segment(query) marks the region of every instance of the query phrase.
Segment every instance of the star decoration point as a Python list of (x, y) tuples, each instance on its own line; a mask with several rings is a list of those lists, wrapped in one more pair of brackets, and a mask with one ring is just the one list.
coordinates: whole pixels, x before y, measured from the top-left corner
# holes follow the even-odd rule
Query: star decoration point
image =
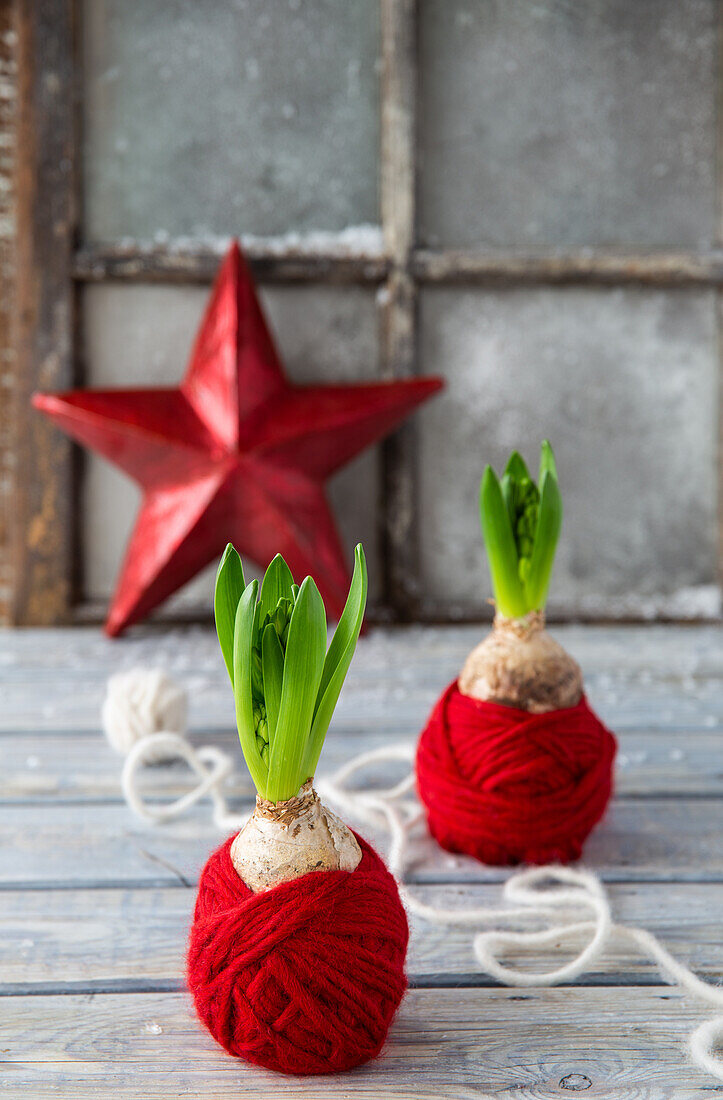
[(331, 618), (340, 617), (350, 580), (345, 557), (323, 484), (343, 464), (396, 428), (413, 409), (443, 386), (437, 377), (357, 384), (294, 385), (287, 379), (238, 243), (234, 241), (221, 265), (192, 349), (187, 371), (178, 388), (86, 390), (34, 395), (33, 404), (78, 442), (118, 466), (141, 486), (143, 498), (107, 617), (106, 632), (115, 636), (147, 615), (223, 552), (228, 541), (262, 569), (281, 552), (298, 582), (308, 573), (315, 578)]

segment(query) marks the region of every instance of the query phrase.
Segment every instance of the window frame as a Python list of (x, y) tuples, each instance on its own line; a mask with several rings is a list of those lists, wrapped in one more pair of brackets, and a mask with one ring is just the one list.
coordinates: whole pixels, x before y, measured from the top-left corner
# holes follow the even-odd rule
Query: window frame
[[(14, 174), (0, 161), (0, 177), (16, 184), (4, 192), (14, 211), (15, 249), (0, 237), (0, 278), (5, 302), (13, 291), (13, 338), (8, 337), (9, 313), (0, 307), (0, 341), (9, 351), (4, 411), (0, 419), (0, 457), (4, 473), (0, 497), (0, 620), (25, 625), (100, 620), (101, 608), (82, 603), (82, 551), (78, 528), (81, 452), (29, 406), (34, 389), (62, 389), (83, 383), (77, 319), (77, 290), (85, 284), (102, 281), (210, 284), (222, 254), (207, 247), (78, 246), (80, 153), (79, 0), (17, 0), (0, 8), (0, 66), (17, 61)], [(380, 216), (384, 253), (366, 254), (329, 244), (322, 249), (291, 247), (282, 252), (255, 239), (245, 250), (259, 283), (349, 284), (378, 288), (380, 375), (387, 379), (413, 376), (418, 370), (418, 296), (421, 287), (446, 285), (504, 288), (524, 286), (637, 286), (666, 288), (723, 286), (723, 251), (719, 248), (685, 251), (600, 249), (521, 251), (517, 249), (430, 249), (416, 246), (415, 213), (417, 163), (418, 0), (381, 0), (380, 136)], [(382, 569), (381, 600), (369, 611), (372, 621), (458, 621), (480, 617), (422, 593), (416, 502), (417, 473), (415, 427), (412, 419), (382, 445), (379, 528)], [(718, 497), (719, 532), (718, 577), (723, 571), (723, 387), (719, 386)], [(718, 224), (723, 226), (723, 205), (718, 187)], [(723, 146), (718, 103), (719, 164)], [(10, 118), (0, 97), (0, 122)], [(723, 28), (723, 9), (718, 8), (719, 28)]]

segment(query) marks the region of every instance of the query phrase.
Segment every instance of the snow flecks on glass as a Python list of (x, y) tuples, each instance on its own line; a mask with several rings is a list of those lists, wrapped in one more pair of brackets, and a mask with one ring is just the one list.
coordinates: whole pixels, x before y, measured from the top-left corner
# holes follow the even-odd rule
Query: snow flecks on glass
[(421, 293), (421, 365), (423, 374), (444, 365), (447, 388), (419, 414), (419, 504), (423, 593), (470, 609), (482, 607), (489, 594), (477, 508), (479, 480), (486, 461), (501, 467), (512, 448), (519, 447), (531, 462), (543, 438), (550, 437), (555, 448), (566, 514), (550, 594), (549, 611), (591, 616), (705, 618), (715, 616), (720, 608), (716, 537), (717, 370), (716, 301), (709, 290), (675, 290), (568, 288), (563, 293), (550, 289), (509, 289), (503, 292), (429, 288)]
[(716, 126), (717, 0), (668, 0), (637, 5), (626, 0), (587, 0), (585, 4), (508, 0), (503, 4), (474, 4), (467, 0), (426, 0), (420, 7), (420, 133), (422, 172), (419, 179), (419, 216), (422, 241), (428, 246), (557, 247), (716, 247)]
[(115, 241), (124, 237), (152, 240), (157, 230), (188, 237), (250, 232), (265, 237), (320, 229), (331, 231), (378, 220), (379, 75), (379, 14), (376, 0), (339, 4), (334, 0), (316, 0), (272, 6), (242, 3), (215, 5), (179, 0), (158, 5), (111, 0), (101, 5), (86, 0), (82, 6), (84, 94), (84, 236), (87, 241)]

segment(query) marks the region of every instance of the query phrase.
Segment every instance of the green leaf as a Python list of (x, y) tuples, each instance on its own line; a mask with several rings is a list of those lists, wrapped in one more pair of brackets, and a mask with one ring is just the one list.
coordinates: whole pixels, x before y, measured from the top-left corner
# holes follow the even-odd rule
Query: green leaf
[(542, 480), (544, 472), (551, 472), (557, 480), (557, 472), (555, 458), (553, 450), (549, 441), (543, 440), (541, 447), (541, 453), (538, 483), (541, 490)]
[(505, 467), (504, 474), (509, 475), (513, 481), (519, 481), (525, 478), (529, 479), (530, 475), (527, 467), (522, 457), (519, 452), (515, 450), (511, 454)]
[(259, 753), (255, 733), (251, 684), (251, 657), (254, 640), (254, 624), (257, 612), (258, 581), (254, 580), (244, 591), (239, 601), (235, 618), (233, 657), (234, 689), (237, 724), (242, 751), (258, 793), (265, 797), (268, 771)]
[(281, 699), (284, 665), (284, 656), (276, 629), (272, 624), (268, 624), (263, 632), (261, 645), (264, 694), (269, 734), (269, 742), (272, 746), (276, 730)]
[(245, 589), (245, 583), (242, 564), (239, 554), (229, 542), (220, 561), (216, 576), (214, 599), (214, 611), (217, 632), (224, 660), (232, 685), (234, 681), (233, 660), (235, 619), (239, 601)]
[(291, 599), (291, 588), (294, 582), (290, 569), (281, 555), (277, 554), (268, 566), (261, 586), (260, 605), (260, 622), (263, 622), (266, 614), (270, 615), (276, 609), (279, 599), (283, 597)]
[(274, 741), (270, 751), (267, 796), (272, 801), (284, 800), (294, 796), (308, 776), (304, 774), (304, 764), (318, 690), (322, 674), (326, 649), (326, 618), (323, 602), (314, 581), (308, 576), (301, 585), (290, 622), (286, 647), (281, 699)]
[(519, 567), (517, 550), (507, 507), (504, 501), (499, 481), (493, 469), (489, 465), (485, 468), (480, 489), (480, 517), (483, 536), (486, 546), (493, 589), (498, 610), (503, 616), (514, 618), (523, 616), (528, 610), (523, 589), (518, 574)]
[(540, 499), (537, 524), (529, 570), (525, 586), (525, 593), (530, 610), (543, 610), (547, 597), (556, 548), (562, 524), (562, 500), (555, 474), (549, 468), (542, 473), (540, 485)]
[(512, 477), (509, 473), (505, 473), (500, 481), (500, 486), (503, 498), (505, 502), (510, 520), (511, 527), (514, 535), (517, 518), (517, 512), (515, 502), (514, 486)]
[(367, 594), (367, 567), (362, 545), (358, 544), (355, 550), (354, 570), (346, 603), (326, 656), (318, 692), (312, 728), (307, 751), (305, 770), (310, 777), (314, 774), (332, 716), (355, 649), (364, 616)]

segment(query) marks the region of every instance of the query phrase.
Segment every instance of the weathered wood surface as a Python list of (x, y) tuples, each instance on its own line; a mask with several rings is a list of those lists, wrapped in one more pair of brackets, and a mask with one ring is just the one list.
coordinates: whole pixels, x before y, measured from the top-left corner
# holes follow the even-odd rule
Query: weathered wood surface
[(3, 1006), (3, 1048), (10, 1046), (6, 1080), (13, 1096), (28, 1100), (60, 1095), (156, 1100), (179, 1096), (208, 1097), (268, 1096), (293, 1098), (346, 1097), (444, 1098), (450, 1100), (512, 1100), (566, 1096), (568, 1089), (611, 1100), (647, 1097), (656, 1100), (692, 1100), (709, 1094), (711, 1079), (685, 1062), (686, 1033), (705, 1018), (705, 1013), (672, 990), (619, 988), (530, 991), (490, 989), (460, 990), (411, 990), (403, 1003), (381, 1058), (345, 1076), (294, 1080), (243, 1065), (221, 1052), (195, 1021), (188, 996), (183, 993), (7, 998)]
[[(102, 800), (45, 807), (43, 801), (0, 807), (0, 886), (92, 886), (120, 884), (168, 885), (195, 882), (207, 854), (224, 839), (211, 822), (209, 804), (159, 828), (134, 818), (122, 803), (109, 804)], [(586, 861), (609, 882), (723, 882), (723, 801), (715, 799), (642, 799), (617, 800), (586, 845)], [(507, 877), (504, 869), (486, 867), (472, 860), (442, 852), (421, 829), (410, 844), (410, 881), (422, 883), (457, 882), (498, 882)], [(386, 836), (365, 826), (361, 831), (373, 843), (383, 849)], [(251, 802), (237, 807), (242, 820), (250, 813)]]
[[(183, 985), (185, 939), (199, 868), (221, 836), (211, 823), (208, 802), (165, 827), (149, 826), (130, 815), (119, 793), (121, 758), (111, 751), (98, 726), (107, 675), (135, 665), (164, 667), (189, 688), (193, 741), (221, 745), (240, 762), (229, 787), (240, 814), (251, 805), (234, 727), (231, 695), (212, 631), (194, 627), (164, 632), (150, 627), (121, 642), (107, 642), (96, 630), (0, 632), (0, 995), (4, 997), (0, 1083), (20, 1098), (81, 1095), (137, 1097), (260, 1095), (402, 1097), (557, 1097), (575, 1090), (602, 1097), (687, 1098), (707, 1095), (717, 1084), (686, 1062), (685, 1045), (691, 1028), (707, 1017), (706, 1008), (663, 986), (655, 968), (621, 943), (612, 943), (603, 960), (571, 987), (530, 992), (497, 988), (476, 969), (469, 932), (413, 921), (408, 971), (412, 985), (381, 1060), (340, 1079), (298, 1082), (247, 1068), (226, 1057), (195, 1023)], [(723, 638), (718, 626), (687, 628), (552, 628), (583, 665), (590, 699), (620, 738), (616, 800), (586, 849), (586, 863), (606, 879), (616, 920), (653, 930), (676, 956), (713, 981), (723, 980), (723, 809), (722, 788)], [(374, 630), (361, 641), (322, 760), (327, 773), (364, 748), (415, 737), (440, 688), (451, 679), (484, 627)], [(499, 905), (506, 872), (447, 855), (421, 834), (414, 842), (411, 881), (421, 898), (450, 905)], [(147, 768), (142, 781), (146, 795), (168, 800), (187, 788), (183, 767)], [(542, 970), (551, 958), (530, 949), (523, 960)], [(387, 784), (394, 774), (376, 767), (368, 779)], [(384, 837), (366, 832), (383, 849)]]
[(14, 544), (15, 485), (18, 473), (15, 457), (15, 391), (17, 385), (14, 341), (15, 315), (14, 281), (15, 277), (16, 240), (17, 114), (18, 87), (17, 40), (14, 5), (9, 2), (0, 5), (0, 622), (9, 623), (15, 574)]
[(72, 456), (71, 442), (30, 407), (32, 391), (70, 388), (73, 381), (74, 301), (71, 270), (76, 218), (75, 187), (75, 118), (74, 25), (72, 0), (17, 0), (19, 88), (17, 198), (17, 274), (15, 292), (16, 321), (14, 371), (14, 458), (17, 474), (14, 487), (14, 560), (11, 622), (37, 625), (67, 621), (74, 592)]
[[(132, 638), (109, 641), (95, 628), (76, 629), (64, 635), (42, 630), (0, 633), (0, 672), (2, 691), (0, 730), (97, 730), (106, 680), (112, 672), (136, 666), (162, 667), (183, 682), (190, 691), (190, 725), (195, 730), (233, 727), (233, 705), (213, 630), (197, 627), (169, 630), (146, 628), (135, 632)], [(723, 729), (723, 645), (720, 626), (697, 627), (619, 626), (597, 629), (573, 626), (552, 626), (552, 632), (582, 665), (590, 701), (613, 730), (667, 730), (682, 735)], [(489, 628), (478, 626), (373, 630), (364, 640), (355, 657), (334, 718), (334, 728), (386, 733), (390, 736), (415, 736), (442, 687), (456, 675), (469, 651)]]
[[(228, 246), (229, 241), (223, 240), (217, 246), (173, 247), (139, 244), (87, 245), (76, 252), (73, 261), (73, 275), (78, 281), (92, 282), (110, 279), (133, 281), (192, 284), (212, 283)], [(374, 284), (383, 280), (390, 264), (381, 252), (351, 251), (342, 238), (336, 246), (332, 238), (324, 249), (296, 246), (279, 246), (278, 242), (242, 238), (244, 253), (251, 265), (254, 275), (259, 281), (276, 283), (315, 282), (337, 284)]]
[(415, 276), (424, 283), (471, 286), (504, 285), (592, 285), (599, 286), (627, 284), (658, 287), (699, 286), (717, 286), (723, 281), (723, 255), (720, 250), (702, 252), (633, 251), (590, 249), (578, 251), (551, 250), (536, 253), (493, 250), (443, 250), (419, 249), (414, 252), (413, 267)]
[[(54, 891), (51, 906), (44, 890), (7, 890), (0, 893), (0, 995), (36, 989), (45, 992), (134, 990), (148, 992), (182, 988), (185, 946), (196, 891), (178, 883), (175, 887), (72, 889)], [(723, 884), (691, 884), (683, 892), (667, 883), (613, 884), (609, 888), (614, 917), (623, 924), (642, 924), (659, 936), (674, 954), (701, 975), (715, 981), (723, 980), (723, 941), (720, 916), (723, 911)], [(412, 933), (408, 963), (409, 980), (416, 986), (496, 985), (478, 972), (469, 930), (437, 927), (411, 916)], [(623, 980), (648, 985), (662, 982), (655, 967), (626, 943), (615, 941), (599, 967), (579, 980), (582, 985), (614, 985)], [(502, 896), (500, 884), (448, 885), (415, 887), (415, 894), (426, 903), (448, 907), (501, 906)], [(550, 955), (531, 947), (518, 955), (530, 968), (542, 971), (550, 965)]]
[[(415, 230), (417, 63), (417, 0), (381, 0), (381, 141), (382, 145), (380, 191), (381, 215), (385, 247), (391, 262), (388, 278), (378, 298), (381, 340), (381, 366), (385, 377), (406, 378), (418, 371), (416, 340), (417, 291), (410, 270)], [(419, 590), (419, 537), (416, 502), (417, 467), (414, 424), (408, 422), (383, 443), (383, 513), (381, 526), (382, 556), (386, 563), (384, 600), (403, 621), (413, 618)]]
[[(0, 736), (0, 763), (5, 771), (1, 800), (17, 802), (39, 798), (68, 802), (102, 798), (111, 801), (120, 800), (120, 757), (107, 746), (98, 731), (61, 732), (51, 731), (20, 736)], [(679, 732), (647, 730), (618, 732), (619, 752), (616, 790), (619, 797), (684, 795), (694, 797), (717, 797), (723, 794), (723, 765), (721, 761), (721, 734), (714, 732)], [(418, 730), (407, 729), (402, 736), (385, 728), (368, 733), (357, 725), (336, 723), (326, 745), (320, 775), (328, 775), (357, 753), (389, 744), (391, 739), (413, 743)], [(194, 732), (189, 736), (196, 747), (211, 743), (225, 750), (237, 767), (226, 783), (229, 795), (247, 799), (253, 796), (253, 786), (244, 765), (236, 732), (230, 727)], [(139, 773), (139, 785), (147, 794), (171, 799), (188, 790), (194, 779), (185, 765), (181, 764), (149, 768)], [(389, 764), (369, 766), (360, 782), (387, 785), (390, 777)]]
[[(559, 249), (538, 252), (412, 248), (411, 265), (415, 278), (424, 284), (474, 286), (499, 285), (636, 285), (657, 287), (716, 286), (723, 284), (723, 252), (719, 249), (692, 252), (655, 250), (631, 251), (587, 248), (578, 252)], [(107, 279), (211, 284), (227, 243), (221, 240), (215, 248), (201, 242), (167, 247), (137, 242), (131, 244), (87, 245), (76, 252), (73, 263), (73, 276), (82, 282)], [(323, 250), (256, 239), (241, 242), (258, 278), (268, 281), (316, 281), (370, 283), (381, 281), (390, 266), (385, 255), (350, 249), (343, 239), (335, 249), (333, 238)], [(386, 156), (383, 170), (389, 171), (390, 153)], [(407, 194), (400, 190), (400, 198), (408, 203)]]

